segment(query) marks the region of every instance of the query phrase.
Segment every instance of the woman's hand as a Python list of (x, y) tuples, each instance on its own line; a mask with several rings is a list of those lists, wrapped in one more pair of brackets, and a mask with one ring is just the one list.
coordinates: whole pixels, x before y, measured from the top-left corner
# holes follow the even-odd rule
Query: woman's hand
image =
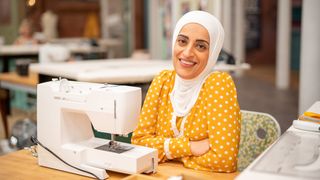
[(196, 156), (200, 156), (204, 154), (209, 151), (210, 146), (209, 139), (203, 139), (205, 140), (195, 141), (190, 141), (190, 149), (193, 155)]

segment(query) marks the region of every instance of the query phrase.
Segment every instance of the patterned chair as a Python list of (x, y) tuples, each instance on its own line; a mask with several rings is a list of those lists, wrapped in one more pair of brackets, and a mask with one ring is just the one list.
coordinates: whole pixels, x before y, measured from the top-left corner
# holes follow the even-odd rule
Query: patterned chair
[(280, 127), (278, 123), (275, 118), (268, 114), (264, 113), (250, 111), (246, 111), (242, 110), (241, 113), (242, 118), (241, 123), (241, 132), (240, 145), (238, 157), (238, 171), (242, 171), (254, 160), (267, 148), (276, 140), (278, 139), (281, 133)]

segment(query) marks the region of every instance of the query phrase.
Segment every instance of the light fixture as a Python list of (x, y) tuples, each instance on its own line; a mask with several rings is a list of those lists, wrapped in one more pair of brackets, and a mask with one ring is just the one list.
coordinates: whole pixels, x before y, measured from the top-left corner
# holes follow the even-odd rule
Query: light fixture
[(31, 7), (35, 5), (36, 1), (37, 0), (28, 0), (27, 4), (29, 4), (27, 5)]

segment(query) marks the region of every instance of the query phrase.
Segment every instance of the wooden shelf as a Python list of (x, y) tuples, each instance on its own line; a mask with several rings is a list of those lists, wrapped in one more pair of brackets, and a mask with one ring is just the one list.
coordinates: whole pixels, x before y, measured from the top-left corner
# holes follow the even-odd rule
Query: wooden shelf
[(21, 76), (19, 75), (15, 72), (9, 72), (7, 73), (1, 73), (0, 76), (0, 81), (3, 81), (17, 84), (22, 85), (33, 87), (36, 87), (38, 83), (38, 74), (36, 73), (30, 73), (29, 76)]

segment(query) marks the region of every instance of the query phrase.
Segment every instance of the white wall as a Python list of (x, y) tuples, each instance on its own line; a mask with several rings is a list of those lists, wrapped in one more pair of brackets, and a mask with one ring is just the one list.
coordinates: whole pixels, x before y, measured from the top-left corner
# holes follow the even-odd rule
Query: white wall
[(302, 9), (302, 31), (301, 42), (300, 76), (299, 113), (301, 114), (306, 110), (316, 101), (320, 101), (320, 0), (303, 0)]

